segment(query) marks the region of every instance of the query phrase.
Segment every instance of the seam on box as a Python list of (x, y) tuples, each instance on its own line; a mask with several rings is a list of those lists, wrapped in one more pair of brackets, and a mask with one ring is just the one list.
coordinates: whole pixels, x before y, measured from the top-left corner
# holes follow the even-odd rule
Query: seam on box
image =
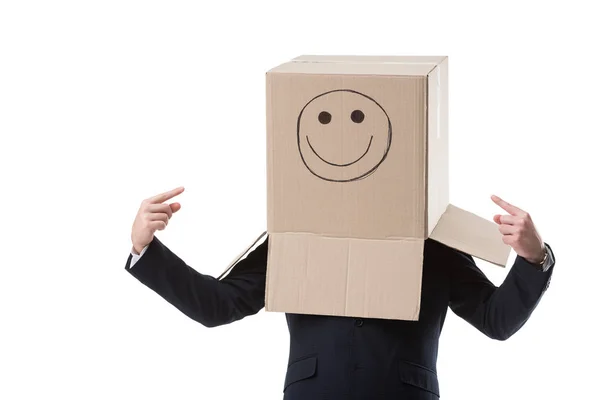
[(346, 240), (350, 239), (355, 240), (380, 241), (389, 241), (406, 240), (423, 241), (428, 239), (426, 238), (414, 237), (392, 236), (384, 238), (377, 238), (355, 237), (342, 236), (325, 234), (320, 233), (306, 232), (275, 231), (268, 232), (269, 235), (293, 235), (316, 236), (321, 238), (332, 239), (342, 239)]
[(346, 281), (344, 299), (345, 297), (344, 310), (344, 314), (348, 315), (348, 292), (350, 268), (349, 262), (350, 258), (350, 253), (351, 243), (347, 243), (347, 248), (346, 255), (347, 253), (346, 264), (346, 278), (345, 276)]

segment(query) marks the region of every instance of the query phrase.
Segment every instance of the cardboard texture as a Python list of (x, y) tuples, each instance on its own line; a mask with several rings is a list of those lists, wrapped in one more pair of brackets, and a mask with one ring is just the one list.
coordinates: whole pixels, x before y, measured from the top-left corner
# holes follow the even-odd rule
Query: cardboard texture
[(266, 311), (408, 320), (417, 320), (419, 316), (424, 242), (428, 237), (487, 261), (504, 266), (511, 248), (503, 243), (495, 223), (449, 204), (448, 167), (448, 57), (392, 56), (302, 56), (269, 71), (266, 76), (267, 120), (268, 221), (269, 247), (267, 271)]

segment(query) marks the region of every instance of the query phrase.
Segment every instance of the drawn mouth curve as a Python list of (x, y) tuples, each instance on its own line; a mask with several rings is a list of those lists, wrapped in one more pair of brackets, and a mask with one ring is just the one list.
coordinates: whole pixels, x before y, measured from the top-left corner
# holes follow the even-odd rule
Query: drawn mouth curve
[(345, 167), (354, 164), (362, 159), (368, 152), (371, 146), (373, 138), (373, 135), (371, 135), (368, 146), (367, 147), (363, 154), (358, 158), (350, 163), (340, 164), (333, 163), (326, 160), (318, 154), (311, 144), (309, 140), (308, 136), (306, 136), (306, 139), (309, 146), (312, 151), (319, 159), (328, 164), (333, 166), (340, 167)]

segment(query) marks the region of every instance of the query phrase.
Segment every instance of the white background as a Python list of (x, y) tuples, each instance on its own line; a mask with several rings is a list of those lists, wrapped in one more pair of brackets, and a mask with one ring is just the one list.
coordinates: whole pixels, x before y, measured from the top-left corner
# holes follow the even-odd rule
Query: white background
[[(264, 72), (300, 54), (410, 54), (450, 56), (451, 202), (490, 218), (498, 210), (488, 197), (493, 192), (531, 213), (543, 237), (554, 248), (558, 264), (549, 290), (525, 327), (505, 343), (490, 340), (450, 312), (441, 339), (438, 367), (442, 399), (493, 399), (590, 398), (597, 390), (598, 245), (595, 236), (598, 224), (598, 98), (597, 15), (582, 2), (497, 2), (307, 1), (172, 2), (168, 1), (1, 1), (0, 6), (0, 239), (0, 399), (280, 399), (288, 352), (288, 338), (284, 315), (264, 312), (231, 325), (209, 329), (190, 320), (123, 270), (130, 247), (130, 228), (141, 199), (180, 185), (187, 187), (179, 199), (183, 207), (159, 237), (186, 262), (203, 273), (216, 275), (266, 227), (265, 122)], [(498, 285), (507, 271), (481, 262), (480, 267)]]

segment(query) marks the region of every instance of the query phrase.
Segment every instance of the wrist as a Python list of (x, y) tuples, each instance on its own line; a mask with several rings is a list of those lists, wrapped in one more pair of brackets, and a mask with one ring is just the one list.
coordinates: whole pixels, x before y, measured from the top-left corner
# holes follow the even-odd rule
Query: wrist
[(546, 260), (548, 256), (547, 248), (544, 246), (539, 254), (534, 257), (530, 258), (525, 258), (525, 260), (532, 264), (537, 265), (542, 265)]
[(132, 250), (134, 254), (139, 255), (141, 255), (140, 254), (145, 246), (142, 246), (134, 244), (132, 247)]

